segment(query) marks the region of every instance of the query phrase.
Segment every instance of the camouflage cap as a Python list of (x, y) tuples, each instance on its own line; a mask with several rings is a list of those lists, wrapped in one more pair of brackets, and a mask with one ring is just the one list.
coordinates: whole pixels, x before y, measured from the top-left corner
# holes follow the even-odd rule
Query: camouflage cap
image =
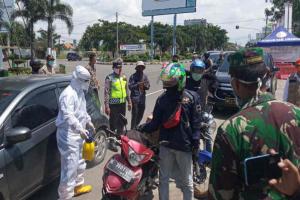
[(234, 53), (231, 55), (229, 57), (230, 68), (243, 67), (248, 67), (248, 66), (257, 64), (262, 63), (264, 62), (263, 57), (263, 49), (259, 48), (250, 48), (248, 49), (243, 49)]
[(259, 48), (245, 48), (230, 55), (228, 59), (230, 65), (229, 70), (229, 74), (241, 80), (245, 81), (249, 83), (257, 82), (258, 77), (259, 78), (263, 78), (266, 73), (267, 69), (267, 67), (264, 63), (264, 53), (263, 49)]

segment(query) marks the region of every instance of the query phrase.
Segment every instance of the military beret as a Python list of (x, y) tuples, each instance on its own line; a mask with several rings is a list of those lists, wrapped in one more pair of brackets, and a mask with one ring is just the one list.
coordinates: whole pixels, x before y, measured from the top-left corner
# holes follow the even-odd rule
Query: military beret
[(235, 68), (246, 67), (250, 67), (248, 66), (259, 64), (264, 62), (263, 55), (263, 49), (259, 48), (247, 48), (238, 51), (230, 55), (229, 58), (230, 68)]

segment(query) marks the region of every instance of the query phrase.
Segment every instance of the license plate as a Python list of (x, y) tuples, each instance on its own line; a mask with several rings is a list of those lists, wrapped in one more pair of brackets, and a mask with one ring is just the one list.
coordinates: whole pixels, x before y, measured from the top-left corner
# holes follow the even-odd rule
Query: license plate
[(134, 172), (126, 166), (118, 161), (114, 159), (111, 159), (108, 164), (107, 167), (108, 169), (124, 179), (125, 181), (130, 182), (131, 182), (134, 177)]
[(233, 98), (226, 98), (225, 101), (226, 104), (231, 105), (235, 105), (235, 99)]

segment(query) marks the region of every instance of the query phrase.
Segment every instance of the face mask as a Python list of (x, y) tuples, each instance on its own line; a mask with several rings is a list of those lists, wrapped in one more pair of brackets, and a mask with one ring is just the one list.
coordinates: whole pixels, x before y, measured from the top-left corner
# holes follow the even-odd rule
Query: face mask
[(51, 67), (53, 67), (54, 63), (54, 61), (48, 61), (48, 65)]
[(117, 68), (115, 68), (113, 69), (114, 73), (115, 73), (119, 75), (121, 74), (121, 69)]
[(89, 81), (87, 82), (83, 82), (82, 84), (82, 88), (84, 91), (88, 91), (90, 83)]
[(196, 81), (200, 81), (202, 77), (202, 74), (194, 73), (192, 73), (192, 78)]

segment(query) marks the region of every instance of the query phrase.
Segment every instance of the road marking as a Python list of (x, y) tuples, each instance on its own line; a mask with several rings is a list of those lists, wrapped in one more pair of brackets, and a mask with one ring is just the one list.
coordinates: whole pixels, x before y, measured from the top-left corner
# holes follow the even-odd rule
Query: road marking
[(0, 174), (0, 178), (1, 180), (4, 176), (4, 174)]
[(157, 91), (147, 94), (145, 95), (148, 96), (161, 92), (165, 90), (163, 89)]

